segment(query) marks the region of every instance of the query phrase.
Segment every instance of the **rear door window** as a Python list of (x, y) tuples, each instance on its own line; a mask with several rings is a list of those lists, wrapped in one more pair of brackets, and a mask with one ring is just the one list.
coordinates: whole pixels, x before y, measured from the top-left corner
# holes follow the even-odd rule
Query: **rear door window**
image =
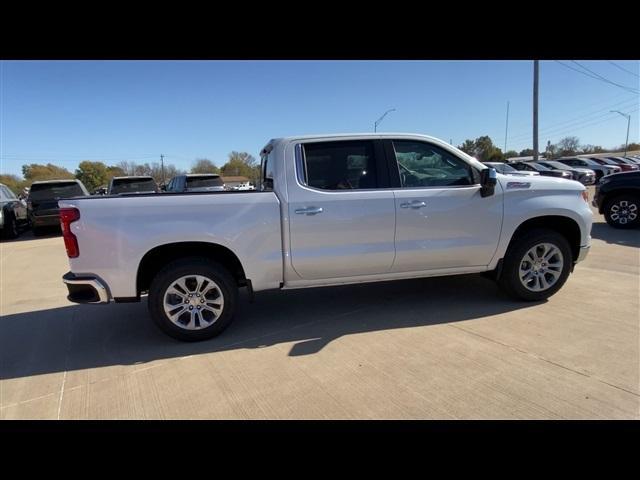
[(376, 159), (372, 141), (334, 141), (334, 142), (303, 143), (304, 163), (302, 179), (304, 183), (310, 187), (325, 190), (348, 190), (371, 189), (379, 188)]

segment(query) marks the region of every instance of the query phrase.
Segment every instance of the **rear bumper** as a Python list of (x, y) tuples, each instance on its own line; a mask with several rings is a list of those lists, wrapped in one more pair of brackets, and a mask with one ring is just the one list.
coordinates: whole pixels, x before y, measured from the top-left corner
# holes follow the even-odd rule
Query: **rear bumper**
[(58, 213), (53, 215), (32, 215), (31, 218), (32, 225), (38, 227), (56, 226), (60, 226), (60, 217)]
[(94, 304), (104, 304), (109, 303), (109, 294), (106, 287), (97, 277), (93, 276), (76, 275), (71, 272), (67, 272), (62, 278), (67, 287), (69, 294), (66, 298), (71, 302), (83, 304), (87, 303)]

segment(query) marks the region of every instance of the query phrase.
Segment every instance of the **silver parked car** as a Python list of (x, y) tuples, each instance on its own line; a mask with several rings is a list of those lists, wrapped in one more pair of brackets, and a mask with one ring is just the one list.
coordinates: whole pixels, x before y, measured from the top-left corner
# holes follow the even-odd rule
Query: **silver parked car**
[(549, 168), (554, 168), (556, 169), (570, 171), (574, 180), (578, 181), (584, 185), (594, 185), (596, 182), (596, 175), (594, 171), (590, 169), (586, 168), (578, 167), (571, 167), (559, 161), (549, 160), (539, 161), (538, 163)]

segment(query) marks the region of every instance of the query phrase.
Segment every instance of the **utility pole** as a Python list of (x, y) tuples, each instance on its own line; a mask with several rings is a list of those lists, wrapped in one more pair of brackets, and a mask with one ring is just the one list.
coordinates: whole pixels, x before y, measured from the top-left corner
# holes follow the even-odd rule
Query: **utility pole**
[(538, 95), (539, 67), (539, 61), (534, 59), (534, 68), (533, 91), (533, 152), (533, 160), (538, 161)]
[(162, 184), (165, 185), (165, 181), (164, 166), (163, 161), (164, 155), (162, 154), (160, 155), (161, 163), (162, 180)]
[(611, 111), (609, 112), (616, 113), (617, 113), (627, 118), (628, 123), (627, 127), (627, 131), (625, 145), (625, 151), (624, 156), (628, 155), (627, 154), (628, 146), (628, 138), (629, 134), (630, 120), (631, 116), (630, 114), (626, 114), (622, 112), (615, 110), (616, 111)]
[(507, 103), (506, 118), (505, 137), (504, 148), (504, 152), (506, 155), (507, 141), (508, 124), (509, 112), (509, 101)]

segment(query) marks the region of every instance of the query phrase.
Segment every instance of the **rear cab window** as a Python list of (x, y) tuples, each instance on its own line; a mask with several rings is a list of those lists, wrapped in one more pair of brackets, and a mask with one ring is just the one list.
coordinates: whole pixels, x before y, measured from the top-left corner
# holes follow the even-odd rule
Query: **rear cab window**
[(221, 177), (217, 176), (203, 175), (204, 176), (192, 177), (186, 177), (186, 188), (196, 188), (219, 187), (223, 187), (224, 183)]
[(55, 199), (68, 198), (78, 196), (85, 196), (85, 193), (81, 187), (77, 182), (59, 182), (55, 183), (36, 183), (32, 184), (29, 194), (30, 200), (35, 201), (51, 200)]
[(133, 193), (149, 193), (158, 191), (155, 181), (151, 178), (125, 178), (121, 179), (114, 179), (110, 194)]

